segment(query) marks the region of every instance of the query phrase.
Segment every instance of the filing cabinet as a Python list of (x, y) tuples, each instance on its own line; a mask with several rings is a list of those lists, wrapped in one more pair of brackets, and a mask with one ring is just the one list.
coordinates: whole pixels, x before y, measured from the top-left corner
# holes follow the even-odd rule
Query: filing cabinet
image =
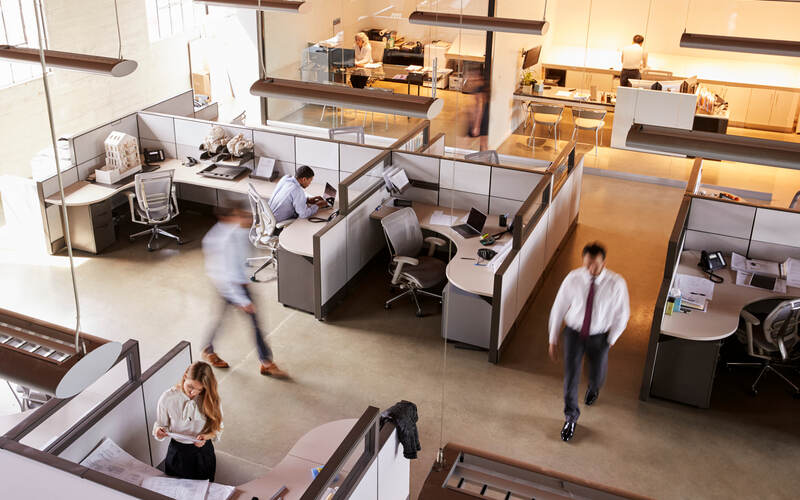
[(110, 199), (91, 205), (66, 207), (69, 219), (72, 248), (96, 254), (112, 244), (116, 240), (112, 212), (112, 201)]

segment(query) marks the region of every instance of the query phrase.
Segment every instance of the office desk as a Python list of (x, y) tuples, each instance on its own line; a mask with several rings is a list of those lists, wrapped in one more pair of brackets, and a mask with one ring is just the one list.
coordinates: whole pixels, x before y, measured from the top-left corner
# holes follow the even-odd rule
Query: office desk
[(484, 63), (485, 59), (486, 45), (485, 35), (475, 36), (468, 36), (462, 37), (460, 33), (451, 44), (446, 53), (446, 58), (449, 59)]
[[(575, 98), (575, 92), (571, 92), (569, 96), (558, 95), (559, 92), (569, 91), (567, 87), (552, 87), (549, 89), (545, 89), (541, 92), (534, 92), (528, 93), (519, 88), (514, 92), (514, 100), (526, 102), (529, 101), (546, 104), (553, 104), (592, 109), (607, 110), (613, 112), (616, 104), (606, 102), (587, 100), (583, 100)], [(578, 89), (584, 93), (588, 93), (588, 91)]]
[[(233, 499), (249, 500), (254, 497), (268, 499), (283, 486), (287, 487), (288, 491), (283, 500), (300, 499), (313, 480), (311, 472), (312, 468), (322, 466), (329, 460), (333, 453), (356, 423), (356, 419), (345, 419), (324, 424), (313, 429), (300, 438), (280, 463), (263, 476), (237, 487)], [(353, 464), (346, 464), (345, 469), (350, 470)], [(355, 459), (359, 454), (354, 454)]]
[[(442, 293), (443, 308), (441, 334), (443, 338), (487, 349), (490, 345), (490, 338), (494, 289), (495, 269), (489, 263), (493, 263), (495, 259), (501, 258), (500, 254), (486, 265), (477, 266), (478, 260), (477, 251), (482, 247), (479, 237), (464, 238), (449, 226), (430, 224), (430, 218), (434, 211), (441, 210), (447, 215), (453, 215), (460, 218), (469, 213), (464, 210), (450, 210), (450, 208), (414, 202), (412, 206), (423, 229), (439, 234), (450, 240), (455, 245), (456, 250), (446, 268), (447, 284)], [(495, 234), (506, 228), (499, 227), (497, 216), (489, 216), (483, 232)], [(384, 206), (379, 210), (375, 211), (370, 217), (377, 220), (399, 209), (392, 206)], [(486, 248), (497, 250), (500, 245), (511, 242), (512, 237), (510, 233), (506, 233), (494, 244)]]
[[(727, 268), (714, 272), (725, 279), (723, 283), (715, 284), (713, 298), (708, 304), (706, 312), (676, 313), (662, 318), (661, 331), (656, 351), (650, 394), (656, 396), (704, 408), (709, 407), (719, 352), (722, 342), (737, 331), (740, 311), (747, 305), (762, 299), (786, 296), (800, 296), (800, 289), (788, 287), (786, 294), (775, 293), (767, 290), (735, 285), (735, 271)], [(700, 258), (700, 251), (683, 251), (676, 273), (702, 277), (706, 276), (697, 265)], [(728, 263), (731, 256), (726, 256)]]

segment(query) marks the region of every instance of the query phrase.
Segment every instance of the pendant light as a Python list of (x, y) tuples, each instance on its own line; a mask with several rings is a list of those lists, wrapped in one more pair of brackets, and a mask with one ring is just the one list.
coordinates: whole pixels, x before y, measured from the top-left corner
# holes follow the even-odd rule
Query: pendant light
[(710, 132), (689, 130), (638, 124), (634, 124), (628, 132), (625, 145), (629, 147), (665, 153), (678, 154), (714, 160), (723, 160), (795, 169), (800, 169), (800, 143), (794, 143)]
[(244, 8), (265, 11), (279, 11), (297, 13), (307, 13), (311, 4), (307, 1), (275, 0), (194, 0), (194, 3), (216, 6), (236, 8)]
[(391, 93), (367, 89), (358, 89), (342, 85), (338, 85), (273, 78), (267, 78), (256, 81), (251, 87), (250, 94), (257, 96), (294, 100), (314, 104), (341, 107), (388, 114), (393, 114), (426, 119), (433, 119), (441, 112), (444, 103), (442, 99), (435, 99), (430, 97)]
[(724, 51), (783, 56), (800, 57), (800, 41), (794, 41), (752, 38), (688, 33), (683, 32), (680, 41), (680, 47), (689, 48), (695, 48)]
[[(97, 56), (68, 52), (64, 52), (45, 49), (44, 54), (46, 67), (72, 70), (118, 77), (130, 75), (137, 67), (137, 62), (130, 60)], [(39, 50), (34, 48), (16, 47), (5, 45), (0, 45), (0, 59), (16, 62), (31, 63), (39, 63)]]
[(547, 33), (549, 26), (549, 22), (545, 20), (535, 20), (468, 15), (420, 11), (413, 11), (409, 17), (409, 22), (413, 24), (487, 31), (517, 33), (539, 35)]

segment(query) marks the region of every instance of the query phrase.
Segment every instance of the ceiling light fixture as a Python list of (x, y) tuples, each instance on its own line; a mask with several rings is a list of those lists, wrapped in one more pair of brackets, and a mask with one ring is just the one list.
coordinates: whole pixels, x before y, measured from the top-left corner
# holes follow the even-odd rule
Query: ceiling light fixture
[(245, 8), (266, 11), (279, 11), (297, 13), (306, 13), (310, 7), (309, 1), (273, 0), (194, 0), (194, 3), (216, 6), (238, 8)]
[(442, 99), (436, 99), (431, 97), (410, 95), (367, 89), (356, 89), (347, 86), (273, 78), (266, 78), (257, 81), (250, 87), (250, 93), (257, 96), (295, 100), (313, 104), (334, 106), (388, 114), (394, 114), (425, 119), (433, 119), (441, 112), (444, 103)]
[[(64, 52), (44, 49), (45, 63), (47, 67), (121, 77), (131, 74), (137, 67), (137, 63), (131, 60), (89, 55), (69, 52)], [(17, 47), (6, 45), (0, 45), (0, 60), (7, 60), (15, 62), (34, 63), (38, 64), (40, 60), (39, 50), (35, 48)]]
[(800, 143), (794, 143), (710, 132), (688, 130), (648, 125), (633, 124), (626, 137), (626, 146), (641, 149), (665, 153), (678, 154), (714, 160), (722, 160), (795, 169), (800, 169)]
[(478, 30), (485, 31), (518, 33), (540, 35), (547, 33), (549, 26), (549, 22), (545, 20), (534, 20), (457, 14), (419, 11), (413, 11), (409, 17), (409, 22), (413, 24)]
[(781, 56), (800, 57), (800, 41), (792, 41), (713, 35), (689, 33), (683, 32), (680, 41), (680, 47), (747, 53), (763, 54)]

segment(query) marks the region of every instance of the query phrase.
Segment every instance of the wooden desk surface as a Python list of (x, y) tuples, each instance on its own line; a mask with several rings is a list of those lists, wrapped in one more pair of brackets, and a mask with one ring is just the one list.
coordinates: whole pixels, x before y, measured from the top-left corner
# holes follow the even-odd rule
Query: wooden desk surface
[[(345, 419), (324, 424), (313, 429), (300, 438), (280, 463), (265, 475), (237, 487), (237, 493), (232, 499), (249, 500), (255, 496), (262, 499), (268, 499), (284, 485), (289, 489), (283, 500), (300, 499), (313, 480), (311, 472), (311, 468), (325, 465), (357, 420), (353, 419)], [(353, 461), (344, 465), (344, 470), (351, 470)]]
[[(551, 104), (560, 104), (578, 107), (606, 110), (613, 112), (616, 104), (597, 101), (575, 99), (573, 91), (569, 96), (558, 95), (558, 92), (570, 90), (565, 87), (552, 87), (549, 89), (543, 89), (541, 93), (534, 92), (528, 93), (524, 92), (521, 88), (517, 88), (514, 94), (514, 100), (518, 100), (539, 102)], [(578, 89), (580, 92), (589, 93), (586, 90)]]
[[(468, 292), (488, 297), (493, 297), (495, 272), (489, 265), (481, 266), (474, 265), (478, 262), (477, 250), (481, 248), (488, 248), (496, 250), (501, 244), (511, 241), (512, 236), (509, 232), (502, 236), (498, 242), (488, 247), (481, 246), (479, 237), (469, 238), (464, 238), (449, 226), (431, 224), (430, 219), (435, 210), (441, 210), (446, 215), (452, 215), (460, 218), (466, 215), (468, 211), (445, 207), (413, 202), (412, 207), (416, 213), (422, 228), (438, 233), (451, 241), (456, 247), (456, 251), (446, 268), (446, 274), (449, 282), (461, 289)], [(506, 228), (500, 228), (498, 224), (498, 216), (488, 215), (484, 233), (495, 234)], [(370, 216), (375, 219), (379, 219), (399, 209), (394, 206), (384, 206)]]
[[(692, 340), (712, 341), (726, 338), (737, 331), (739, 320), (739, 314), (743, 307), (758, 300), (786, 296), (800, 297), (800, 289), (788, 287), (785, 295), (761, 289), (736, 285), (736, 272), (727, 267), (714, 273), (723, 277), (725, 281), (714, 286), (713, 298), (709, 303), (706, 312), (676, 313), (662, 318), (661, 333), (672, 336)], [(697, 265), (700, 258), (700, 251), (683, 251), (677, 273), (701, 277), (705, 275)], [(727, 262), (730, 262), (730, 256), (726, 256)]]

